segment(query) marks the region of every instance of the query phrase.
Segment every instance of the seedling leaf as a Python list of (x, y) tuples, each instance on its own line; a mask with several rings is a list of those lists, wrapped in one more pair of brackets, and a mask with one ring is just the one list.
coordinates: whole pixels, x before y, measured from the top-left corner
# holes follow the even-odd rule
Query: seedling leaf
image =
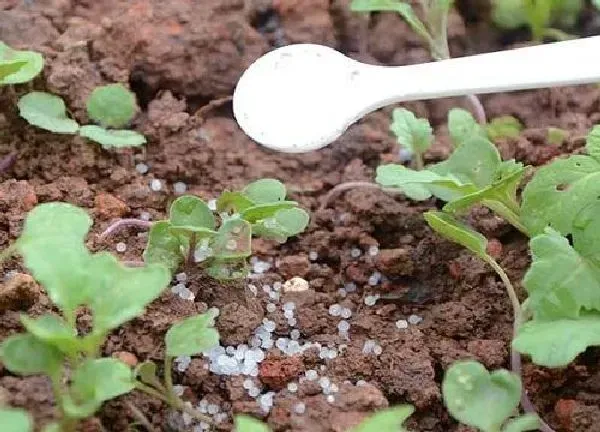
[(256, 221), (274, 216), (277, 212), (283, 209), (296, 207), (297, 203), (293, 201), (279, 201), (281, 202), (258, 204), (248, 208), (241, 212), (240, 217), (245, 220), (251, 223), (258, 222)]
[(214, 257), (219, 260), (245, 258), (251, 255), (251, 244), (252, 226), (245, 220), (236, 218), (226, 220), (220, 227), (217, 234), (214, 238), (213, 245)]
[(562, 367), (568, 365), (581, 353), (591, 346), (600, 346), (600, 313), (588, 313), (576, 319), (562, 319), (546, 321), (542, 320), (533, 320), (522, 325), (517, 336), (512, 343), (514, 348), (521, 353), (529, 355), (535, 364), (548, 367)]
[(455, 148), (461, 145), (470, 138), (475, 135), (480, 136), (485, 136), (485, 132), (481, 126), (468, 111), (458, 108), (454, 108), (449, 111), (448, 118), (448, 128), (452, 143)]
[(308, 224), (310, 219), (309, 215), (305, 210), (295, 207), (292, 208), (279, 210), (273, 217), (262, 220), (257, 224), (253, 226), (253, 233), (266, 238), (274, 238), (283, 241), (304, 231)]
[(518, 432), (537, 431), (541, 425), (540, 419), (537, 415), (529, 413), (510, 420), (508, 421), (503, 429), (503, 432)]
[(493, 119), (486, 127), (486, 131), (489, 138), (493, 141), (502, 138), (518, 138), (523, 128), (523, 126), (517, 118), (510, 116), (504, 116)]
[(444, 402), (452, 416), (462, 423), (486, 431), (498, 431), (508, 417), (512, 415), (519, 403), (521, 392), (521, 383), (518, 376), (505, 370), (496, 370), (490, 374), (482, 365), (474, 361), (460, 361), (451, 365), (445, 375), (442, 386)]
[(568, 240), (552, 229), (548, 228), (545, 233), (533, 238), (530, 243), (532, 255), (532, 263), (524, 278), (523, 283), (529, 294), (528, 304), (537, 319), (578, 318), (583, 310), (600, 310), (600, 269), (594, 264), (581, 255), (570, 245)]
[(97, 405), (126, 393), (134, 389), (135, 385), (130, 368), (124, 363), (114, 358), (86, 359), (73, 373), (71, 389), (75, 400), (79, 402), (95, 402)]
[(74, 328), (69, 327), (63, 319), (55, 315), (47, 314), (35, 319), (27, 316), (21, 316), (21, 321), (26, 330), (40, 340), (55, 347), (64, 353), (69, 354), (76, 353), (79, 345), (77, 337), (77, 333)]
[(29, 375), (44, 374), (51, 375), (55, 373), (60, 366), (63, 359), (62, 353), (52, 346), (41, 341), (31, 334), (18, 334), (9, 337), (4, 340), (0, 346), (1, 359), (5, 367), (12, 372), (22, 375)]
[(435, 211), (429, 211), (424, 214), (424, 218), (432, 229), (442, 236), (454, 242), (463, 246), (482, 259), (487, 260), (488, 256), (486, 251), (487, 247), (487, 239), (482, 235), (471, 228), (455, 219), (454, 217), (446, 213)]
[(2, 62), (0, 59), (0, 83), (3, 83), (3, 81), (6, 77), (11, 75), (19, 71), (27, 62), (15, 60)]
[(93, 90), (87, 102), (87, 107), (88, 115), (95, 121), (104, 127), (120, 128), (128, 124), (135, 114), (136, 108), (136, 102), (135, 95), (121, 84), (117, 83), (97, 87)]
[(169, 221), (173, 227), (183, 227), (192, 231), (196, 228), (202, 228), (210, 230), (215, 230), (215, 221), (213, 213), (204, 201), (197, 197), (189, 195), (185, 195), (178, 198), (173, 202), (170, 208), (170, 212)]
[[(33, 80), (42, 70), (44, 65), (44, 60), (41, 54), (33, 51), (15, 50), (11, 48), (2, 42), (0, 42), (0, 68), (5, 65), (4, 73), (8, 72), (12, 69), (13, 71), (9, 74), (4, 75), (0, 71), (0, 85), (22, 84)], [(16, 65), (20, 65), (17, 70), (13, 70)]]
[(90, 279), (90, 297), (88, 301), (93, 312), (94, 331), (100, 333), (116, 328), (125, 322), (143, 313), (145, 307), (159, 296), (169, 283), (171, 276), (164, 265), (156, 264), (150, 264), (144, 267), (134, 268), (125, 267), (111, 254), (102, 252), (94, 255), (89, 265)]
[(112, 148), (122, 148), (137, 147), (141, 146), (147, 142), (145, 137), (137, 132), (129, 130), (112, 130), (106, 129), (100, 126), (92, 125), (84, 125), (79, 130), (79, 134), (84, 137), (101, 144), (103, 148), (107, 149)]
[(78, 131), (79, 127), (77, 122), (67, 117), (66, 112), (66, 107), (63, 101), (60, 97), (48, 93), (40, 92), (31, 92), (21, 97), (18, 103), (19, 114), (30, 124), (55, 133), (74, 134)]
[(21, 409), (3, 407), (5, 408), (0, 408), (0, 423), (2, 426), (4, 432), (29, 432), (33, 430), (33, 421), (30, 415), (25, 411)]
[(235, 418), (235, 432), (270, 432), (270, 428), (259, 420), (249, 416), (245, 415), (236, 415)]
[(351, 432), (360, 432), (389, 431), (406, 432), (406, 430), (403, 426), (403, 423), (414, 413), (414, 407), (407, 405), (398, 406), (384, 409), (369, 417), (360, 424), (351, 430)]
[(217, 312), (211, 309), (205, 313), (187, 318), (182, 321), (175, 324), (168, 330), (165, 338), (166, 344), (166, 355), (171, 357), (187, 355), (188, 356), (196, 355), (210, 349), (219, 343), (219, 333), (214, 327), (215, 319)]
[(154, 384), (157, 380), (157, 376), (156, 372), (157, 368), (155, 363), (151, 361), (145, 361), (136, 367), (134, 373), (134, 377), (139, 377), (142, 382), (148, 384)]
[(415, 32), (424, 39), (429, 40), (430, 38), (428, 30), (415, 13), (411, 5), (399, 0), (352, 0), (351, 6), (351, 10), (359, 12), (394, 11), (401, 15)]
[(595, 125), (589, 133), (586, 140), (586, 149), (588, 154), (596, 160), (600, 161), (600, 125)]
[(162, 264), (166, 266), (173, 272), (180, 266), (184, 259), (181, 249), (181, 244), (179, 238), (170, 231), (171, 224), (167, 221), (158, 221), (153, 224), (148, 235), (148, 242), (145, 250), (143, 254), (144, 261), (148, 264)]
[(404, 108), (396, 108), (393, 112), (393, 121), (389, 129), (394, 133), (397, 139), (398, 143), (414, 153), (422, 154), (429, 149), (433, 141), (433, 134), (432, 129), (427, 119), (418, 118), (410, 111)]
[(270, 204), (285, 200), (286, 192), (286, 188), (280, 181), (275, 179), (266, 178), (257, 180), (247, 185), (243, 190), (243, 194), (255, 204)]
[(240, 192), (225, 191), (221, 194), (217, 200), (216, 206), (219, 213), (225, 212), (229, 212), (240, 213), (254, 205), (252, 201)]

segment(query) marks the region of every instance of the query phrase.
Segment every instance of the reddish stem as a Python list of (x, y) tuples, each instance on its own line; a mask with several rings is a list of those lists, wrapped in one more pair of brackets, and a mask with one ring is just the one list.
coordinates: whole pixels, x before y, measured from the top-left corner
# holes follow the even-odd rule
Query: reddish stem
[(127, 227), (137, 227), (147, 229), (151, 228), (152, 222), (139, 219), (119, 219), (108, 227), (104, 232), (99, 235), (99, 240), (103, 240)]

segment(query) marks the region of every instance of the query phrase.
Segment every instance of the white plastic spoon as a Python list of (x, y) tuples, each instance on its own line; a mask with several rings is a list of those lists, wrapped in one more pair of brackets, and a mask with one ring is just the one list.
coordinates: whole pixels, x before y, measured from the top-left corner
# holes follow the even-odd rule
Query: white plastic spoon
[(367, 65), (351, 59), (329, 47), (310, 44), (301, 44), (286, 46), (267, 53), (252, 64), (239, 80), (233, 99), (234, 115), (243, 131), (260, 144), (282, 152), (299, 153), (322, 148), (336, 139), (352, 124), (365, 115), (384, 106), (403, 101), (437, 98), (600, 82), (600, 61), (595, 57), (600, 51), (600, 35), (587, 38), (415, 65), (394, 67)]

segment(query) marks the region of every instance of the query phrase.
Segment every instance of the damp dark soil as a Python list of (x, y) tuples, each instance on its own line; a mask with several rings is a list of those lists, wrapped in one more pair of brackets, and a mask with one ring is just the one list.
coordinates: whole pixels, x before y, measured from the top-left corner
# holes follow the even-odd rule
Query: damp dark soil
[[(334, 359), (322, 360), (313, 350), (290, 358), (271, 348), (257, 378), (265, 388), (275, 391), (274, 407), (267, 416), (242, 386), (243, 378), (209, 374), (204, 357), (194, 357), (185, 372), (175, 374), (176, 383), (185, 386), (184, 398), (194, 403), (204, 398), (230, 413), (249, 413), (265, 419), (275, 431), (344, 431), (378, 408), (401, 403), (414, 404), (417, 410), (408, 425), (414, 431), (465, 431), (444, 410), (439, 387), (445, 368), (457, 359), (476, 358), (489, 368), (507, 367), (511, 325), (510, 305), (504, 289), (492, 270), (464, 250), (432, 234), (421, 215), (436, 202), (416, 203), (372, 189), (355, 189), (342, 194), (325, 209), (318, 209), (327, 191), (344, 181), (372, 181), (378, 163), (396, 160), (397, 147), (388, 130), (391, 107), (367, 116), (330, 147), (303, 155), (282, 155), (257, 146), (238, 128), (227, 103), (212, 110), (197, 110), (230, 94), (245, 67), (272, 47), (301, 42), (325, 43), (369, 63), (400, 65), (428, 61), (428, 54), (404, 23), (394, 14), (375, 14), (368, 20), (349, 11), (349, 0), (101, 0), (4, 0), (0, 2), (0, 39), (13, 46), (40, 50), (46, 58), (45, 71), (31, 86), (63, 96), (76, 120), (86, 121), (85, 98), (97, 84), (124, 82), (136, 93), (141, 109), (132, 126), (147, 135), (149, 142), (143, 150), (108, 152), (77, 137), (52, 134), (31, 127), (18, 117), (14, 102), (29, 86), (1, 90), (0, 122), (0, 249), (18, 237), (26, 213), (39, 203), (63, 200), (86, 208), (95, 220), (88, 246), (114, 251), (118, 241), (127, 244), (122, 260), (139, 260), (145, 239), (138, 229), (129, 229), (103, 242), (96, 237), (115, 219), (149, 213), (153, 219), (161, 218), (175, 194), (173, 184), (183, 181), (190, 192), (208, 200), (227, 188), (235, 188), (260, 177), (275, 177), (287, 183), (291, 197), (312, 211), (308, 232), (281, 245), (256, 240), (256, 258), (274, 264), (263, 275), (251, 281), (222, 285), (199, 274), (189, 274), (188, 287), (195, 293), (195, 301), (183, 300), (168, 290), (144, 314), (109, 336), (103, 352), (131, 362), (162, 359), (164, 331), (175, 321), (215, 306), (221, 309), (218, 325), (224, 345), (244, 343), (266, 315), (278, 324), (277, 333), (288, 332), (280, 307), (274, 314), (264, 311), (269, 300), (260, 286), (298, 276), (310, 282), (309, 291), (288, 295), (297, 305), (297, 326), (303, 340), (348, 347)], [(559, 155), (579, 151), (585, 131), (600, 120), (600, 90), (596, 85), (485, 96), (481, 99), (490, 118), (512, 114), (526, 126), (519, 138), (497, 142), (503, 156), (537, 166)], [(590, 350), (565, 369), (551, 370), (524, 364), (525, 384), (541, 415), (559, 431), (597, 431), (600, 423), (600, 375), (598, 350)], [(526, 34), (503, 35), (488, 24), (484, 2), (460, 1), (460, 13), (450, 16), (450, 45), (453, 56), (503, 49), (526, 40)], [(20, 330), (19, 314), (41, 315), (52, 307), (44, 292), (15, 259), (3, 264), (4, 281), (0, 288), (0, 339)], [(137, 420), (132, 406), (144, 414), (156, 431), (193, 430), (160, 403), (135, 392), (106, 404), (96, 417), (81, 426), (84, 431), (126, 431)], [(496, 256), (522, 294), (520, 281), (529, 263), (527, 241), (504, 222), (479, 208), (468, 217), (472, 224), (494, 242)], [(44, 377), (16, 377), (0, 366), (0, 401), (28, 409), (41, 426), (55, 415), (49, 383)], [(426, 160), (432, 162), (447, 157), (450, 149), (445, 120), (450, 107), (467, 107), (462, 99), (407, 103), (418, 115), (430, 118), (438, 137)], [(334, 403), (307, 381), (294, 393), (280, 389), (310, 368), (340, 385)], [(328, 307), (336, 302), (353, 311), (349, 342), (341, 339)], [(569, 134), (559, 146), (547, 142), (545, 131), (548, 127), (564, 128)], [(579, 34), (596, 34), (597, 22), (586, 14)], [(424, 319), (402, 331), (394, 323), (413, 315)], [(367, 338), (383, 347), (380, 355), (362, 353)], [(339, 289), (352, 282), (357, 290), (342, 298)], [(369, 279), (377, 271), (385, 276), (383, 282), (371, 286)], [(374, 306), (366, 306), (365, 297), (376, 294), (383, 296)], [(305, 414), (295, 414), (293, 408), (299, 401), (306, 404)], [(153, 178), (161, 181), (161, 191), (149, 188)], [(150, 168), (144, 175), (134, 168), (141, 162)], [(257, 297), (247, 289), (248, 282), (259, 286)], [(231, 416), (219, 428), (231, 430)]]

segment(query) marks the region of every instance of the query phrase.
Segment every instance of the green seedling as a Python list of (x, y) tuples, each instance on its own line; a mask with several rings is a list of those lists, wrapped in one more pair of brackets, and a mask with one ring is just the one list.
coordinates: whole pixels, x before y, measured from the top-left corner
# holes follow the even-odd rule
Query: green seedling
[(87, 100), (87, 111), (90, 118), (99, 124), (82, 126), (79, 134), (98, 143), (105, 148), (111, 148), (136, 147), (145, 144), (146, 140), (144, 136), (134, 131), (120, 129), (127, 125), (133, 118), (137, 109), (135, 95), (121, 84), (116, 83), (95, 88)]
[(547, 129), (547, 140), (548, 144), (555, 146), (560, 146), (569, 136), (568, 132), (559, 128), (551, 127)]
[[(479, 204), (489, 208), (504, 218), (522, 232), (528, 233), (520, 219), (520, 210), (516, 195), (516, 191), (526, 168), (513, 160), (502, 161), (498, 150), (476, 123), (467, 120), (465, 112), (452, 112), (449, 122), (450, 136), (456, 149), (447, 160), (427, 167), (420, 171), (415, 171), (398, 164), (380, 165), (377, 170), (376, 182), (383, 187), (405, 191), (407, 187), (413, 198), (427, 199), (433, 196), (447, 202), (444, 207), (444, 211), (456, 214), (464, 213), (473, 206)], [(419, 190), (419, 195), (413, 192)]]
[(0, 86), (26, 83), (31, 81), (42, 71), (44, 64), (44, 60), (41, 54), (33, 51), (27, 51), (15, 50), (0, 41)]
[[(357, 426), (347, 432), (381, 432), (385, 431), (404, 432), (408, 432), (402, 424), (411, 416), (414, 411), (414, 407), (407, 405), (401, 405), (395, 407), (384, 409), (370, 416)], [(239, 415), (235, 417), (235, 432), (271, 432), (270, 428), (262, 422), (252, 417), (245, 415)]]
[(0, 407), (0, 422), (5, 432), (33, 432), (33, 421), (30, 415), (25, 410), (13, 408)]
[(125, 148), (141, 146), (146, 143), (145, 137), (134, 131), (122, 129), (110, 129), (114, 127), (122, 127), (130, 122), (136, 111), (135, 95), (120, 84), (113, 84), (96, 88), (88, 98), (87, 108), (89, 117), (101, 124), (99, 125), (85, 125), (81, 126), (74, 120), (68, 117), (66, 105), (60, 97), (44, 92), (31, 92), (21, 97), (18, 103), (19, 114), (32, 125), (52, 132), (64, 134), (77, 134), (101, 144), (103, 148)]
[(530, 413), (511, 419), (519, 404), (521, 393), (521, 382), (519, 376), (506, 370), (501, 369), (490, 373), (480, 363), (473, 361), (460, 361), (454, 363), (448, 370), (445, 375), (442, 386), (442, 391), (445, 405), (452, 416), (463, 424), (474, 427), (483, 432), (521, 432), (538, 430), (540, 422), (537, 416)]
[(286, 187), (276, 179), (262, 179), (249, 184), (240, 192), (224, 191), (216, 202), (217, 217), (204, 201), (197, 197), (188, 195), (179, 197), (171, 204), (168, 219), (150, 224), (144, 221), (132, 220), (124, 220), (118, 221), (106, 230), (102, 238), (125, 226), (136, 225), (150, 226), (149, 237), (143, 260), (147, 263), (161, 263), (174, 272), (182, 265), (189, 267), (195, 264), (201, 265), (211, 277), (219, 279), (236, 279), (244, 277), (248, 272), (248, 259), (252, 253), (251, 245), (252, 235), (284, 243), (289, 238), (303, 232), (309, 222), (309, 214), (295, 202), (286, 200)]
[(430, 148), (434, 138), (433, 134), (433, 130), (427, 119), (418, 118), (410, 111), (404, 108), (394, 108), (392, 116), (392, 122), (389, 129), (394, 133), (399, 144), (410, 154), (414, 155), (415, 167), (418, 170), (423, 169), (423, 154)]
[[(559, 40), (573, 38), (559, 29), (573, 27), (584, 6), (585, 0), (492, 0), (492, 19), (498, 27), (506, 29), (515, 29), (526, 26), (530, 29), (534, 41), (541, 42), (547, 37)], [(553, 28), (554, 24), (560, 28)]]
[(469, 112), (459, 108), (454, 108), (449, 111), (448, 118), (448, 127), (450, 134), (452, 144), (456, 148), (466, 139), (473, 135), (478, 135), (493, 141), (502, 138), (518, 138), (524, 127), (519, 120), (511, 116), (504, 116), (495, 118), (485, 125), (480, 125)]
[(485, 130), (489, 139), (493, 141), (503, 138), (508, 138), (515, 139), (519, 137), (522, 130), (523, 130), (523, 126), (519, 120), (511, 116), (501, 116), (503, 117), (494, 118), (486, 125)]
[[(108, 334), (128, 321), (142, 314), (146, 306), (160, 295), (168, 285), (171, 276), (165, 265), (152, 263), (140, 268), (126, 268), (112, 255), (106, 252), (90, 253), (84, 242), (92, 221), (85, 211), (69, 204), (61, 203), (40, 204), (28, 214), (23, 231), (16, 243), (10, 247), (9, 254), (19, 254), (35, 279), (41, 283), (61, 314), (47, 314), (37, 317), (21, 316), (21, 322), (27, 332), (7, 337), (0, 346), (0, 357), (5, 367), (12, 372), (23, 375), (45, 374), (50, 378), (56, 401), (60, 410), (60, 418), (55, 430), (65, 432), (75, 431), (81, 419), (91, 416), (107, 401), (136, 389), (157, 397), (175, 408), (185, 410), (196, 418), (206, 421), (206, 417), (190, 409), (174, 394), (171, 375), (173, 357), (181, 355), (194, 355), (212, 348), (220, 340), (214, 327), (215, 309), (173, 325), (166, 335), (165, 370), (165, 384), (151, 377), (149, 363), (144, 363), (133, 372), (129, 366), (114, 358), (101, 358), (100, 351)], [(77, 314), (83, 307), (92, 315), (92, 328), (83, 335), (77, 328)], [(22, 423), (22, 415), (11, 412), (6, 415)]]
[[(406, 21), (411, 28), (422, 40), (427, 47), (432, 58), (436, 61), (450, 59), (447, 30), (448, 16), (450, 10), (455, 0), (417, 0), (420, 7), (420, 14), (417, 13), (409, 1), (405, 0), (351, 0), (351, 10), (358, 12), (396, 12)], [(485, 111), (477, 96), (471, 95), (467, 97), (481, 125), (486, 123)]]

